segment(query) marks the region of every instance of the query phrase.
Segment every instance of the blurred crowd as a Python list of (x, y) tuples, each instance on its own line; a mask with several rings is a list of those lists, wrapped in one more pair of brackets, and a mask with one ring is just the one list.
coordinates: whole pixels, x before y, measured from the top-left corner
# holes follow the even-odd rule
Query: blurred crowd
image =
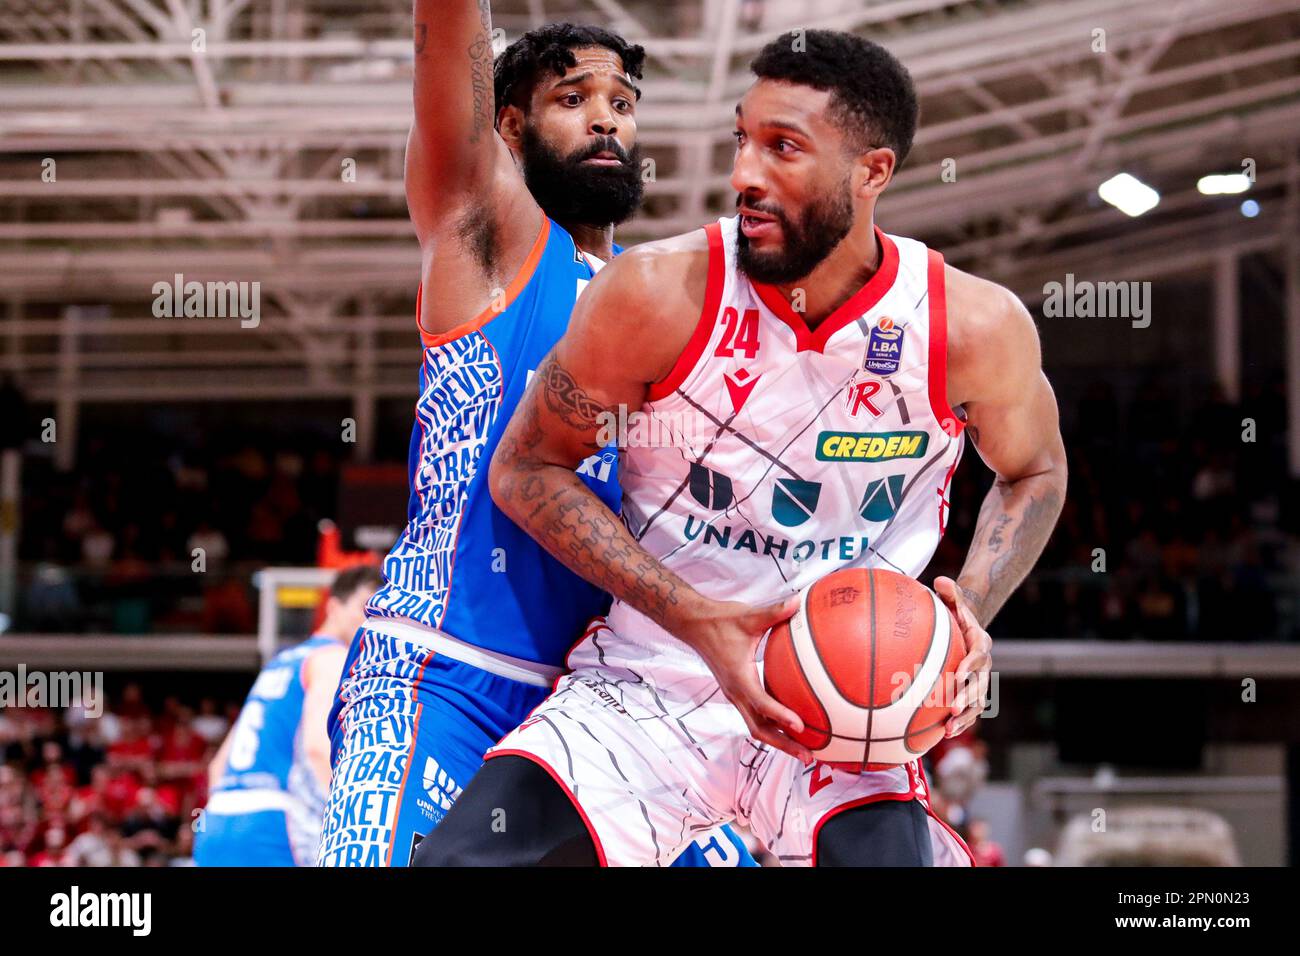
[[(1033, 573), (996, 619), (997, 637), (1038, 638), (1242, 641), (1300, 640), (1300, 486), (1287, 479), (1284, 452), (1284, 405), (1280, 390), (1257, 393), (1238, 406), (1215, 397), (1181, 418), (1175, 402), (1153, 381), (1122, 407), (1109, 386), (1100, 382), (1083, 391), (1065, 435), (1070, 468), (1069, 492), (1057, 529)], [(966, 461), (953, 481), (952, 523), (936, 561), (935, 570), (958, 569), (989, 479), (978, 474), (984, 466)]]
[[(207, 767), (238, 713), (238, 704), (204, 699), (194, 708), (171, 696), (150, 706), (139, 683), (128, 683), (96, 719), (87, 718), (81, 709), (0, 708), (0, 866), (169, 866), (190, 864), (195, 827), (202, 826), (201, 809), (207, 801)], [(933, 810), (966, 839), (980, 865), (1006, 865), (1000, 846), (990, 838), (987, 824), (971, 815), (968, 806), (989, 775), (986, 748), (974, 730), (957, 739), (941, 741), (925, 758)], [(761, 863), (777, 865), (755, 842), (752, 848)]]
[(206, 767), (224, 737), (238, 708), (206, 699), (193, 709), (171, 696), (155, 707), (146, 703), (139, 684), (128, 684), (98, 719), (87, 718), (79, 707), (60, 711), (40, 708), (8, 708), (0, 711), (0, 866), (161, 866), (189, 862), (194, 827), (207, 794)]
[(30, 479), (40, 482), (39, 494), (32, 488), (24, 497), (19, 605), (15, 629), (44, 632), (181, 633), (252, 633), (256, 628), (256, 597), (251, 582), (252, 572), (263, 565), (314, 565), (317, 522), (334, 514), (342, 450), (333, 456), (320, 449), (286, 450), (281, 443), (220, 445), (199, 444), (185, 451), (164, 452), (165, 443), (132, 443), (130, 461), (124, 461), (103, 442), (95, 441), (84, 460), (97, 462), (92, 474), (84, 468), (67, 475), (54, 472)]
[[(999, 636), (1180, 640), (1300, 640), (1300, 488), (1286, 479), (1284, 398), (1280, 387), (1252, 392), (1237, 406), (1212, 396), (1198, 405), (1171, 397), (1154, 378), (1123, 402), (1109, 383), (1058, 386), (1070, 469), (1070, 489), (1058, 527), (1035, 571), (997, 619)], [(70, 475), (32, 474), (23, 509), (22, 560), (16, 630), (133, 633), (253, 633), (256, 625), (252, 572), (265, 564), (312, 565), (318, 519), (338, 517), (339, 470), (349, 451), (341, 442), (299, 443), (242, 434), (196, 441), (180, 452), (167, 442), (92, 442), (82, 460), (96, 465)], [(990, 475), (970, 448), (953, 482), (949, 529), (929, 573), (953, 573), (961, 564)], [(205, 574), (193, 573), (195, 549), (203, 555)]]

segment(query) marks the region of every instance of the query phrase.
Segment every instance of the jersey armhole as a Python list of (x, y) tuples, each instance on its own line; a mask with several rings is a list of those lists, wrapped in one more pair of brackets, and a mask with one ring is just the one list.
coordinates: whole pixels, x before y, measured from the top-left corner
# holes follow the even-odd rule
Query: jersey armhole
[(724, 251), (720, 224), (716, 222), (704, 227), (708, 242), (708, 274), (703, 308), (695, 330), (674, 365), (665, 378), (650, 385), (646, 401), (657, 401), (673, 393), (684, 382), (695, 367), (711, 336), (722, 296), (725, 277)]
[(947, 399), (947, 319), (944, 262), (942, 255), (933, 249), (927, 249), (928, 262), (927, 273), (929, 307), (928, 338), (928, 391), (932, 413), (943, 431), (952, 437), (957, 437), (965, 427), (965, 423), (950, 406)]
[(523, 264), (505, 289), (501, 300), (493, 302), (472, 319), (445, 332), (436, 334), (425, 329), (420, 322), (422, 311), (422, 284), (417, 288), (416, 321), (424, 347), (434, 348), (478, 330), (491, 319), (502, 314), (527, 286), (533, 277), (549, 238), (550, 226), (549, 217), (543, 215), (540, 231)]

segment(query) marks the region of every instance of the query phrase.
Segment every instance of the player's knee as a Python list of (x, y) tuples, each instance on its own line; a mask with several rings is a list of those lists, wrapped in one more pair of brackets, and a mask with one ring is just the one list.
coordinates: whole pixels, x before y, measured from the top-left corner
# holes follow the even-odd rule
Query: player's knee
[(816, 860), (818, 866), (879, 867), (934, 866), (933, 853), (929, 837), (929, 826), (926, 811), (917, 800), (886, 800), (856, 807), (833, 816), (822, 825), (817, 837)]
[(412, 864), (416, 866), (474, 867), (589, 866), (598, 865), (596, 848), (582, 820), (565, 793), (545, 771), (529, 760), (511, 755), (487, 761), (439, 825), (419, 843)]
[(444, 824), (422, 839), (415, 852), (411, 862), (413, 867), (466, 867), (500, 865), (490, 859), (485, 852), (472, 841), (464, 838), (462, 834), (448, 830)]

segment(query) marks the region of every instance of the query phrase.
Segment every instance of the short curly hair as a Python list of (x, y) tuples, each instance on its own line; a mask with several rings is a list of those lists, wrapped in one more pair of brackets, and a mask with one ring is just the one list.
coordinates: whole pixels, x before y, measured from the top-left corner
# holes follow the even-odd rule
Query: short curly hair
[[(561, 22), (547, 25), (526, 33), (507, 47), (494, 62), (495, 107), (498, 114), (506, 105), (513, 105), (525, 110), (540, 76), (546, 71), (562, 77), (568, 69), (576, 65), (575, 48), (594, 46), (605, 47), (619, 56), (626, 72), (635, 79), (641, 79), (645, 56), (643, 46), (629, 43), (620, 36), (597, 26)], [(640, 89), (635, 94), (640, 99)]]
[(784, 34), (763, 47), (751, 64), (751, 71), (760, 79), (789, 82), (832, 92), (830, 111), (833, 120), (844, 129), (849, 146), (858, 152), (874, 146), (887, 146), (895, 152), (900, 167), (910, 151), (919, 118), (918, 100), (910, 74), (894, 56), (879, 44), (853, 34), (826, 30), (798, 30)]

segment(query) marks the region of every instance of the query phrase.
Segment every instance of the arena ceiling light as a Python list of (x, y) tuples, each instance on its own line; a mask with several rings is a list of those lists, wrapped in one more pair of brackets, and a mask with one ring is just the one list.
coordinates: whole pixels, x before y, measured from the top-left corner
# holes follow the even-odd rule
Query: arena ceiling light
[(1101, 183), (1098, 189), (1098, 194), (1102, 200), (1112, 205), (1131, 217), (1137, 217), (1155, 207), (1160, 202), (1160, 195), (1156, 190), (1127, 173), (1120, 173)]
[(1251, 185), (1249, 177), (1242, 173), (1232, 173), (1228, 174), (1212, 174), (1201, 177), (1197, 183), (1197, 190), (1204, 195), (1216, 195), (1237, 194), (1247, 191)]

